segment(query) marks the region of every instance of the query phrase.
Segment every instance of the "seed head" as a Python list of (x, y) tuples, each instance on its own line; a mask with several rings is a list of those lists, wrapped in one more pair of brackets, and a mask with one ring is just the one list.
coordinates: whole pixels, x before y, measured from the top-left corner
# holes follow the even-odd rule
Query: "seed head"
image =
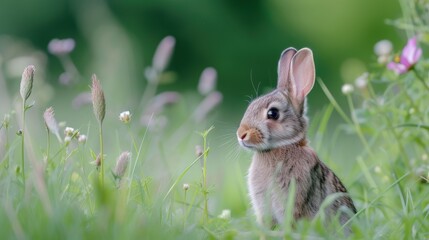
[(206, 70), (205, 68), (200, 77), (198, 88), (199, 93), (203, 95), (207, 95), (209, 93), (214, 90), (216, 84), (217, 76), (217, 72), (214, 68), (210, 67), (206, 68)]
[(96, 117), (100, 125), (101, 125), (104, 119), (105, 115), (105, 109), (106, 105), (105, 102), (104, 93), (101, 87), (100, 83), (95, 74), (93, 74), (92, 79), (92, 85), (91, 92), (92, 96), (93, 110)]
[(201, 146), (200, 145), (196, 145), (195, 148), (195, 153), (197, 157), (201, 157), (199, 156), (203, 155), (203, 150)]
[(93, 165), (95, 165), (97, 170), (98, 170), (101, 165), (101, 160), (102, 162), (101, 157), (101, 156), (102, 155), (98, 154), (95, 160), (95, 161), (92, 162)]
[(209, 113), (218, 105), (220, 104), (223, 98), (223, 96), (220, 92), (216, 91), (211, 93), (205, 97), (205, 98), (199, 105), (194, 112), (194, 117), (197, 122), (200, 122), (205, 119), (208, 114)]
[(61, 143), (61, 139), (59, 133), (59, 127), (54, 115), (54, 110), (52, 107), (48, 107), (50, 108), (46, 109), (43, 115), (45, 123), (49, 131), (53, 133), (59, 140)]
[(162, 39), (157, 48), (154, 55), (152, 62), (152, 67), (158, 72), (163, 72), (167, 66), (170, 60), (175, 44), (175, 38), (171, 36), (168, 36), (163, 39)]
[(117, 178), (121, 179), (125, 174), (127, 168), (131, 157), (131, 153), (127, 151), (122, 153), (121, 154), (117, 159), (116, 166), (114, 172), (114, 176)]
[(29, 65), (23, 70), (20, 86), (20, 94), (24, 102), (25, 101), (26, 101), (30, 95), (32, 90), (34, 73), (35, 69), (34, 65)]

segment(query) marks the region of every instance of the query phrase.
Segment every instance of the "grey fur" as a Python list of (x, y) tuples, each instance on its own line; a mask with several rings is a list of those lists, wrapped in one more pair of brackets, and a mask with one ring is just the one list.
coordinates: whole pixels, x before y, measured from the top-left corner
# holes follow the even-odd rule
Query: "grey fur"
[[(249, 106), (244, 115), (237, 133), (238, 142), (244, 147), (255, 151), (249, 171), (248, 180), (249, 193), (254, 211), (259, 223), (263, 224), (267, 216), (275, 223), (282, 223), (284, 218), (286, 204), (291, 180), (295, 178), (296, 184), (295, 203), (293, 215), (294, 219), (307, 218), (313, 218), (328, 195), (335, 193), (344, 193), (333, 202), (325, 211), (331, 216), (338, 213), (340, 207), (347, 207), (351, 212), (356, 213), (356, 209), (351, 198), (347, 195), (347, 191), (339, 179), (324, 163), (320, 161), (317, 155), (307, 144), (306, 136), (307, 120), (305, 113), (305, 98), (313, 86), (315, 73), (312, 51), (306, 48), (297, 51), (290, 48), (282, 53), (278, 66), (279, 76), (277, 89), (268, 94), (255, 99)], [(278, 109), (279, 119), (267, 119), (267, 112), (274, 108)], [(340, 221), (343, 225), (350, 217), (346, 212), (340, 211)]]

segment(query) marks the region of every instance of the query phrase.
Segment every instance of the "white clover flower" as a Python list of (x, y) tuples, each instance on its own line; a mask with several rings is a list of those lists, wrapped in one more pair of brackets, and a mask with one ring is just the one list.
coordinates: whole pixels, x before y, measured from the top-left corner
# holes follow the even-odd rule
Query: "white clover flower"
[(83, 134), (78, 137), (78, 142), (83, 144), (84, 143), (87, 141), (87, 136)]
[(218, 215), (218, 219), (219, 218), (227, 220), (231, 218), (231, 211), (229, 209), (226, 209), (222, 210), (222, 211), (220, 215)]
[(355, 86), (359, 89), (365, 89), (367, 87), (369, 74), (370, 73), (366, 72), (364, 73), (357, 78), (356, 78), (355, 82)]
[(374, 51), (377, 56), (386, 56), (390, 54), (393, 48), (391, 41), (387, 40), (382, 40), (378, 42), (377, 42), (374, 47)]
[(72, 139), (71, 136), (67, 136), (69, 135), (65, 136), (64, 141), (66, 144), (70, 143)]
[(351, 94), (354, 90), (354, 89), (353, 85), (349, 84), (345, 84), (341, 87), (343, 88), (341, 89), (343, 94), (346, 95), (347, 95)]
[(186, 191), (190, 188), (190, 185), (186, 183), (184, 184), (183, 185), (183, 190)]
[(75, 129), (74, 131), (74, 128), (70, 127), (66, 127), (64, 131), (64, 134), (69, 137), (72, 137), (74, 133)]
[(120, 121), (122, 121), (124, 123), (129, 123), (131, 120), (131, 116), (132, 116), (130, 112), (131, 111), (125, 111), (121, 113), (120, 113), (119, 117)]

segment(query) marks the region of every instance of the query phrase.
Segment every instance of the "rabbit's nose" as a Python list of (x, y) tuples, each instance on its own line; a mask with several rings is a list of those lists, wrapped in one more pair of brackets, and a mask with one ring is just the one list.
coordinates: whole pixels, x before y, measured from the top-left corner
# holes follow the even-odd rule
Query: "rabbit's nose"
[(247, 135), (247, 132), (246, 132), (244, 133), (239, 137), (243, 140), (244, 140)]
[(244, 139), (248, 136), (248, 132), (249, 128), (246, 125), (242, 125), (238, 128), (237, 133), (238, 138), (242, 139), (240, 140), (246, 140)]

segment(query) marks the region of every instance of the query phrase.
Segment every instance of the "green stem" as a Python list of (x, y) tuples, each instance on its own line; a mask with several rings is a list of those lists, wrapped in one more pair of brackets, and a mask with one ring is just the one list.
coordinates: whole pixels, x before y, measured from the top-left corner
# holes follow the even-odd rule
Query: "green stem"
[(6, 160), (5, 164), (5, 168), (8, 169), (9, 167), (9, 145), (8, 130), (8, 126), (6, 126), (5, 129), (5, 149), (6, 157), (5, 162)]
[(47, 146), (46, 161), (46, 165), (47, 167), (50, 162), (49, 160), (50, 150), (50, 132), (48, 128), (47, 129)]
[(355, 109), (350, 95), (347, 95), (347, 99), (352, 118), (352, 122), (356, 130), (357, 134), (359, 138), (363, 144), (369, 155), (373, 158), (374, 158), (374, 154), (373, 154), (371, 149), (367, 141), (364, 136), (359, 123), (355, 115)]
[(429, 87), (425, 82), (425, 81), (421, 75), (419, 74), (415, 68), (412, 68), (412, 69), (414, 73), (417, 78), (418, 79), (419, 79), (426, 89), (427, 90), (429, 91)]
[(203, 170), (202, 168), (203, 176), (203, 186), (204, 204), (204, 222), (206, 223), (208, 219), (208, 198), (207, 194), (208, 194), (207, 188), (206, 169), (208, 168), (206, 168), (208, 152), (206, 151), (207, 149), (207, 145), (206, 136), (203, 136), (203, 147), (204, 151), (203, 162)]
[(100, 162), (101, 166), (100, 179), (101, 186), (104, 186), (104, 164), (103, 141), (103, 137), (102, 124), (100, 121), (99, 126), (99, 131), (100, 149)]
[(26, 102), (24, 99), (22, 107), (22, 124), (21, 141), (21, 156), (22, 156), (21, 160), (22, 176), (24, 188), (25, 188), (25, 173), (24, 154), (25, 156), (24, 149), (25, 151), (24, 145), (25, 127), (25, 120), (26, 106)]
[(136, 142), (133, 134), (131, 128), (130, 124), (128, 124), (130, 123), (126, 124), (128, 128), (128, 129), (131, 139), (136, 155), (138, 152), (138, 150)]
[(408, 157), (406, 153), (405, 148), (403, 145), (399, 136), (395, 130), (392, 123), (390, 119), (384, 112), (380, 106), (377, 101), (375, 92), (371, 84), (368, 84), (368, 87), (371, 98), (373, 98), (376, 104), (375, 105), (377, 109), (377, 110), (385, 119), (389, 129), (394, 137), (398, 145), (400, 154), (404, 158), (404, 163), (408, 161), (405, 161)]

